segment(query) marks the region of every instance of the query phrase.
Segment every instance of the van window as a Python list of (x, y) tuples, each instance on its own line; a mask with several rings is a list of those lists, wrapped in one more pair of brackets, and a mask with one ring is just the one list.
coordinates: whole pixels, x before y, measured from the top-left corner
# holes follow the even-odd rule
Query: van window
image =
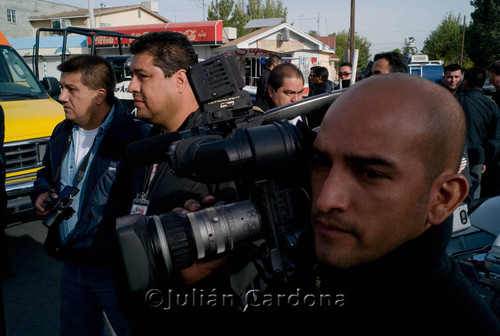
[(0, 100), (10, 100), (9, 96), (19, 100), (20, 96), (45, 98), (46, 94), (41, 85), (32, 74), (30, 70), (18, 55), (9, 48), (0, 47)]
[(424, 72), (424, 77), (429, 79), (433, 81), (436, 81), (442, 78), (443, 74), (443, 68), (440, 66), (427, 66), (423, 68)]
[(420, 67), (410, 67), (409, 69), (411, 74), (421, 77), (422, 75), (422, 68)]
[(408, 73), (428, 79), (434, 82), (437, 82), (442, 78), (443, 74), (443, 68), (441, 65), (429, 64), (422, 64), (424, 65), (416, 64), (410, 64), (408, 68)]

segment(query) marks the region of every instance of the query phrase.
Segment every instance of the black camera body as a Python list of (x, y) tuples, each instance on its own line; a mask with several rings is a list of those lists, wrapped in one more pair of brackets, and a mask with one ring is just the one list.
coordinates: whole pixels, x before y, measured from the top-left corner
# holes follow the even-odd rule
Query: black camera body
[(208, 135), (174, 141), (168, 154), (170, 167), (178, 177), (186, 177), (204, 183), (219, 183), (231, 181), (235, 183), (241, 201), (212, 207), (188, 214), (173, 212), (157, 216), (129, 215), (118, 219), (116, 228), (131, 289), (136, 292), (141, 292), (165, 282), (173, 271), (188, 267), (198, 260), (212, 260), (246, 244), (254, 244), (252, 259), (261, 265), (261, 276), (265, 281), (286, 280), (294, 272), (293, 249), (299, 236), (309, 221), (310, 198), (307, 183), (309, 166), (307, 141), (297, 127), (287, 121), (238, 130), (228, 138)]
[(205, 117), (205, 127), (161, 135), (130, 144), (127, 149), (129, 160), (142, 164), (149, 164), (166, 161), (177, 176), (208, 184), (231, 182), (235, 183), (240, 201), (230, 204), (211, 207), (192, 213), (184, 214), (171, 212), (156, 216), (135, 214), (118, 218), (116, 229), (131, 290), (138, 294), (166, 283), (171, 272), (191, 266), (197, 260), (211, 260), (220, 257), (230, 251), (245, 246), (252, 252), (251, 258), (265, 283), (276, 280), (285, 281), (295, 272), (294, 249), (301, 232), (310, 224), (310, 196), (309, 188), (310, 166), (310, 149), (316, 133), (305, 124), (294, 125), (287, 120), (312, 111), (322, 115), (338, 95), (319, 95), (309, 101), (307, 108), (302, 104), (257, 115), (253, 111), (249, 95), (241, 89), (245, 82), (234, 77), (241, 77), (230, 57), (219, 56), (192, 66), (189, 76), (191, 85)]
[(73, 200), (78, 193), (79, 189), (75, 187), (71, 186), (66, 186), (57, 196), (56, 198), (53, 198), (54, 191), (52, 188), (49, 192), (49, 196), (44, 200), (43, 207), (45, 210), (49, 210), (48, 214), (44, 219), (42, 223), (48, 228), (50, 228), (55, 225), (59, 225), (62, 221), (70, 218), (76, 211), (71, 207)]

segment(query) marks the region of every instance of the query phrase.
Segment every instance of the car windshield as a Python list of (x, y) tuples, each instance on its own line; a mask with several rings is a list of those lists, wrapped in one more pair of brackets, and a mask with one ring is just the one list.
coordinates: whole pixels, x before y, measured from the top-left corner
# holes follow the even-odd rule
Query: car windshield
[(34, 76), (26, 64), (12, 48), (5, 46), (0, 46), (0, 100), (6, 100), (24, 98), (43, 98), (46, 94), (43, 88), (39, 82)]

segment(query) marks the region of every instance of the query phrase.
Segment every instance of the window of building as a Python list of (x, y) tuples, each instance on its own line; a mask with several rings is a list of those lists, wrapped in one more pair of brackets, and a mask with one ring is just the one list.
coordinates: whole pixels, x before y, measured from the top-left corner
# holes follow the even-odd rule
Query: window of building
[(138, 13), (138, 18), (141, 18), (141, 11), (139, 8)]
[(54, 20), (51, 20), (51, 22), (52, 28), (59, 29), (63, 29), (69, 27), (71, 24), (70, 20), (66, 19), (58, 19)]
[(16, 23), (16, 11), (11, 9), (7, 9), (7, 21), (10, 23)]

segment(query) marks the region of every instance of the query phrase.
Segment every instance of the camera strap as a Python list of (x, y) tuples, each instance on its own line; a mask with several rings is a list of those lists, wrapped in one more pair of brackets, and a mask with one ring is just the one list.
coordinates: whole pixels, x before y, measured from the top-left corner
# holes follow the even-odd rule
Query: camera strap
[[(94, 148), (96, 143), (96, 138), (91, 147), (83, 158), (81, 163), (76, 173), (73, 185), (76, 187), (83, 180), (90, 158), (90, 156)], [(68, 153), (70, 148), (73, 137), (72, 134), (70, 134), (66, 143), (64, 152), (62, 156), (61, 163), (58, 168), (55, 176), (54, 181), (58, 181), (60, 177), (62, 167), (64, 160)]]

